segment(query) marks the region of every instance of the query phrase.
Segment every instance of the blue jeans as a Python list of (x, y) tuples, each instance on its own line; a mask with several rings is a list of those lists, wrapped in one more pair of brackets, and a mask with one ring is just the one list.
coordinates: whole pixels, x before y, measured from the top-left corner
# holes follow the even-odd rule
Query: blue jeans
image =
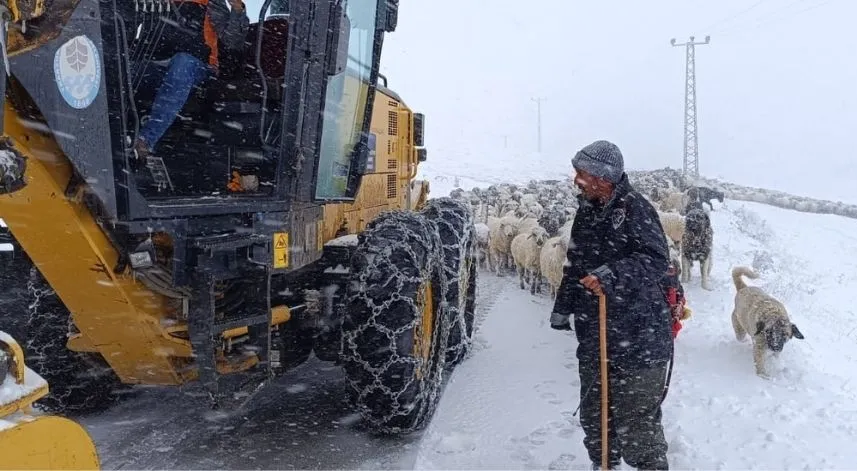
[(188, 98), (193, 88), (207, 79), (212, 71), (209, 65), (186, 53), (179, 53), (172, 57), (166, 70), (159, 68), (152, 75), (163, 75), (162, 81), (153, 103), (149, 119), (140, 130), (140, 137), (147, 145), (149, 150), (153, 150), (155, 146), (175, 120)]

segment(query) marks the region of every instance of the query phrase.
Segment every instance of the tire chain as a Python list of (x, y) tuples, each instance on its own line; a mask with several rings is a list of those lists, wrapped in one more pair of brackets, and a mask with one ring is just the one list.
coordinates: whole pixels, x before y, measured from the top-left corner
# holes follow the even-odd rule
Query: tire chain
[[(343, 325), (342, 342), (342, 359), (344, 363), (358, 366), (371, 381), (349, 375), (348, 384), (357, 395), (356, 402), (364, 418), (378, 431), (384, 433), (408, 433), (419, 429), (434, 412), (438, 402), (446, 356), (441, 353), (432, 356), (426, 365), (422, 359), (399, 355), (396, 346), (398, 337), (421, 324), (422, 310), (412, 298), (400, 294), (407, 284), (419, 286), (426, 277), (425, 267), (434, 267), (443, 278), (442, 259), (437, 225), (417, 213), (397, 211), (384, 212), (373, 220), (359, 237), (358, 253), (366, 253), (367, 266), (361, 269), (358, 278), (349, 283), (347, 298), (348, 305), (359, 303), (371, 309), (370, 319), (357, 320), (358, 325), (350, 329)], [(433, 376), (422, 378), (424, 383), (415, 396), (400, 403), (401, 395), (417, 381), (415, 375), (394, 388), (384, 382), (390, 366), (410, 363), (415, 368), (421, 368)], [(360, 353), (361, 338), (370, 327), (386, 335), (389, 342), (389, 350), (379, 347), (375, 352), (386, 350), (391, 354), (383, 363), (362, 357)], [(426, 255), (426, 262), (417, 276), (408, 276), (391, 260), (390, 255), (398, 250), (407, 253), (413, 263), (418, 263), (420, 258), (409, 243), (418, 243)], [(408, 305), (412, 318), (401, 327), (392, 329), (377, 319), (393, 303), (402, 301)], [(367, 292), (371, 273), (383, 273), (396, 281), (394, 291), (386, 294), (382, 300), (375, 299)], [(449, 326), (445, 303), (441, 302), (437, 318), (440, 323), (435, 328), (439, 334), (432, 337), (432, 352), (444, 351), (449, 335)], [(373, 392), (380, 392), (389, 398), (389, 408), (384, 412), (367, 404), (367, 400)], [(408, 426), (389, 426), (396, 418), (412, 415), (415, 405), (421, 409)], [(441, 289), (436, 298), (443, 300), (446, 296), (446, 283), (444, 279), (434, 290)], [(394, 238), (383, 235), (386, 230), (400, 237)], [(371, 245), (379, 240), (385, 243)], [(440, 364), (432, 365), (435, 360)]]
[[(472, 334), (474, 322), (468, 330), (465, 314), (470, 277), (469, 271), (473, 263), (474, 245), (474, 218), (469, 209), (459, 200), (449, 197), (430, 199), (423, 211), (438, 225), (444, 258), (443, 268), (446, 273), (447, 293), (458, 293), (458, 299), (448, 304), (448, 317), (451, 323), (451, 331), (458, 329), (459, 334), (454, 345), (447, 345), (447, 354), (453, 364), (457, 364), (470, 352), (472, 345)], [(444, 235), (451, 236), (444, 241)]]

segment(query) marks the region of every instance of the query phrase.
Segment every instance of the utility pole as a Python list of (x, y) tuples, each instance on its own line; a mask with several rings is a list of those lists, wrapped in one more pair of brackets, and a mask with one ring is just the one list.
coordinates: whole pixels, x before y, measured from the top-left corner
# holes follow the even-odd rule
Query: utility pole
[(530, 98), (537, 103), (537, 149), (540, 154), (542, 150), (542, 134), (541, 111), (541, 103), (544, 98), (538, 97), (540, 98)]
[(673, 47), (686, 47), (686, 76), (685, 99), (684, 132), (684, 174), (699, 177), (698, 137), (696, 95), (695, 64), (695, 46), (700, 45), (707, 45), (710, 41), (710, 36), (706, 36), (704, 42), (694, 42), (694, 36), (690, 36), (690, 41), (678, 45), (673, 37), (670, 42)]

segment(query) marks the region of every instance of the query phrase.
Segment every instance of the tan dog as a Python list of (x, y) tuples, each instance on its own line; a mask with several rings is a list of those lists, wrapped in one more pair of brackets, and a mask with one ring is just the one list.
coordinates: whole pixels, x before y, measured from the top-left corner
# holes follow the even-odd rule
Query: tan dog
[(776, 356), (782, 351), (786, 342), (792, 338), (805, 339), (795, 324), (791, 323), (785, 306), (780, 302), (757, 287), (747, 286), (742, 276), (754, 279), (759, 277), (750, 267), (733, 267), (732, 276), (736, 289), (735, 304), (732, 316), (732, 322), (737, 340), (742, 341), (748, 333), (752, 333), (752, 338), (754, 349), (754, 361), (757, 374), (763, 377), (768, 376), (764, 363), (765, 352), (770, 351)]

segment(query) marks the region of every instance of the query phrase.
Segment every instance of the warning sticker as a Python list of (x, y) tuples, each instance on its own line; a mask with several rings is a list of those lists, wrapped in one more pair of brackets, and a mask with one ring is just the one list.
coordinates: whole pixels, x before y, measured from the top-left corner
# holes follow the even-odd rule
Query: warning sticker
[(288, 240), (288, 233), (274, 233), (274, 261), (273, 265), (275, 269), (287, 268), (289, 263), (288, 252), (289, 243)]

